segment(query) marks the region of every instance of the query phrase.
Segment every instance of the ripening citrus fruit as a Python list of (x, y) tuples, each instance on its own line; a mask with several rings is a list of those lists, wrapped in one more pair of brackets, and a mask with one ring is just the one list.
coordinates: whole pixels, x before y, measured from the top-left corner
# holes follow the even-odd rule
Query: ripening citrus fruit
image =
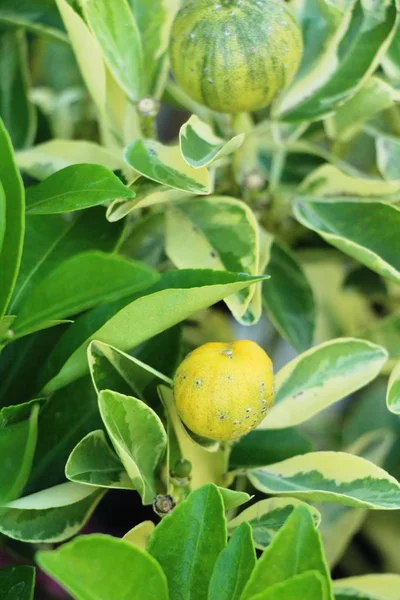
[(188, 355), (177, 369), (174, 379), (174, 396), (177, 409), (184, 424), (195, 434), (211, 439), (225, 441), (237, 439), (254, 429), (265, 417), (273, 402), (274, 390), (273, 384), (274, 380), (272, 362), (262, 348), (252, 341), (238, 341), (231, 344), (219, 343), (208, 343), (201, 346)]
[(186, 2), (177, 14), (172, 28), (170, 48), (171, 66), (177, 82), (196, 101), (218, 112), (235, 113), (257, 110), (267, 106), (279, 92), (291, 82), (298, 68), (303, 52), (302, 35), (298, 24), (289, 6), (281, 0), (191, 0)]

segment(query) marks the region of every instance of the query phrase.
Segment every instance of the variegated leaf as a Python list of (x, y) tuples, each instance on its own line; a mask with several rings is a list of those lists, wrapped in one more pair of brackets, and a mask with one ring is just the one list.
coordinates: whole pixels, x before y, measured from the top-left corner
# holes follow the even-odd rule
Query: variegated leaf
[(378, 574), (374, 575), (368, 575), (351, 577), (334, 581), (335, 600), (400, 600), (400, 575), (392, 574)]
[(310, 349), (293, 360), (280, 370), (276, 377), (276, 395), (274, 405), (260, 427), (266, 429), (278, 429), (297, 425), (307, 420), (322, 410), (367, 384), (377, 376), (387, 359), (387, 353), (384, 348), (363, 340), (351, 338), (339, 338), (325, 343)]
[[(169, 257), (178, 268), (209, 268), (234, 272), (241, 272), (251, 275), (259, 275), (259, 250), (260, 242), (258, 225), (253, 213), (243, 201), (223, 196), (216, 196), (192, 201), (186, 201), (169, 207), (166, 218), (166, 251)], [(246, 311), (255, 293), (255, 285), (227, 298), (226, 303), (237, 319), (246, 322)]]
[(210, 193), (212, 189), (212, 184), (210, 174), (206, 168), (195, 169), (187, 164), (181, 155), (179, 146), (165, 146), (158, 142), (151, 140), (139, 140), (134, 142), (125, 148), (124, 156), (126, 163), (142, 175), (149, 179), (170, 187), (192, 193), (206, 195)]
[(228, 522), (228, 533), (232, 534), (241, 523), (245, 522), (249, 523), (252, 529), (254, 542), (256, 548), (263, 550), (270, 544), (277, 531), (281, 528), (297, 506), (302, 505), (308, 508), (313, 517), (315, 524), (318, 526), (321, 520), (321, 516), (317, 509), (295, 498), (272, 498), (265, 500), (259, 501), (243, 511), (236, 517)]
[(389, 410), (395, 414), (400, 414), (400, 362), (398, 362), (392, 372), (389, 380), (387, 394), (387, 405)]
[(0, 507), (0, 532), (7, 536), (20, 541), (35, 543), (41, 542), (54, 543), (64, 541), (77, 533), (88, 520), (104, 493), (104, 491), (76, 483), (68, 482), (13, 501)]
[(69, 456), (65, 469), (66, 477), (71, 481), (92, 486), (99, 487), (125, 489), (131, 490), (135, 489), (124, 468), (121, 462), (109, 446), (106, 439), (105, 433), (101, 429), (90, 433), (80, 441)]
[(347, 453), (323, 451), (309, 453), (301, 456), (297, 456), (263, 468), (249, 471), (248, 476), (254, 487), (267, 494), (287, 495), (310, 501), (318, 501), (343, 504), (356, 507), (364, 507), (372, 509), (395, 510), (400, 509), (400, 483), (386, 472), (372, 463), (362, 458)]
[(195, 114), (181, 127), (179, 136), (180, 140), (180, 147), (183, 158), (190, 166), (197, 169), (208, 166), (213, 162), (236, 151), (242, 144), (244, 140), (244, 134), (240, 134), (227, 141), (220, 138), (215, 135), (210, 125), (201, 121)]
[[(306, 197), (297, 202), (294, 209), (297, 220), (306, 227), (316, 232), (329, 243), (376, 272), (396, 283), (400, 283), (400, 238), (398, 234), (400, 226), (400, 209), (394, 206), (375, 201), (362, 202), (357, 197), (336, 197), (329, 200), (318, 200)], [(382, 240), (382, 231), (385, 231), (385, 238)]]

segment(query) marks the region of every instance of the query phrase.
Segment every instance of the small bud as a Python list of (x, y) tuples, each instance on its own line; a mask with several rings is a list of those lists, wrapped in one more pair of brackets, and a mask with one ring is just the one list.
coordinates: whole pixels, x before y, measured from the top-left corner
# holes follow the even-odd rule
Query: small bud
[(153, 510), (158, 516), (163, 517), (171, 513), (174, 508), (175, 508), (176, 504), (174, 500), (171, 495), (157, 495), (153, 502)]
[(175, 464), (172, 471), (171, 475), (179, 479), (185, 479), (189, 477), (192, 471), (192, 463), (188, 460), (184, 458), (180, 458)]
[(160, 105), (158, 101), (150, 97), (145, 97), (140, 100), (137, 105), (137, 110), (140, 116), (144, 118), (155, 117), (159, 111)]
[(250, 190), (257, 191), (262, 190), (265, 186), (266, 182), (264, 178), (257, 172), (252, 172), (247, 175), (245, 179), (245, 187)]

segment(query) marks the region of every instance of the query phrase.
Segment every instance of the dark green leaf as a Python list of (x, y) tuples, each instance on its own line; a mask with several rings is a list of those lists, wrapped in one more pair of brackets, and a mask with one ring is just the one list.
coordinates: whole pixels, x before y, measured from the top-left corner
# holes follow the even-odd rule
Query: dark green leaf
[[(0, 503), (5, 503), (18, 498), (25, 486), (30, 475), (37, 438), (37, 425), (39, 408), (31, 405), (29, 418), (20, 422), (16, 422), (12, 423), (12, 417), (8, 417), (11, 423), (7, 425), (7, 416), (1, 411), (2, 421), (0, 424), (0, 456), (2, 456), (0, 463)], [(8, 413), (11, 413), (11, 409), (8, 409)]]
[(19, 566), (0, 570), (0, 597), (4, 600), (33, 600), (35, 580), (35, 568), (28, 566)]
[(212, 484), (207, 484), (194, 492), (161, 521), (152, 535), (147, 549), (161, 565), (167, 577), (171, 599), (177, 600), (207, 600), (209, 582), (218, 556), (226, 544), (226, 528), (224, 516), (222, 499), (217, 487)]
[(52, 321), (64, 319), (101, 304), (118, 300), (152, 284), (158, 279), (158, 274), (146, 265), (117, 256), (93, 251), (80, 253), (61, 263), (34, 288), (24, 304), (13, 325), (15, 335), (22, 336)]
[(274, 241), (271, 248), (270, 260), (267, 266), (267, 271), (271, 279), (263, 283), (263, 302), (264, 308), (281, 335), (299, 352), (307, 350), (312, 344), (316, 316), (313, 292), (304, 272), (292, 253), (286, 248)]
[(67, 42), (67, 38), (63, 30), (63, 24), (57, 9), (56, 3), (52, 0), (2, 0), (0, 7), (0, 22), (6, 25), (25, 28), (39, 34), (56, 38), (58, 40)]
[(0, 180), (3, 186), (6, 199), (5, 215), (6, 225), (0, 256), (0, 271), (1, 275), (0, 286), (0, 318), (4, 315), (7, 309), (14, 287), (20, 266), (23, 245), (25, 224), (24, 219), (25, 204), (23, 183), (15, 162), (11, 141), (2, 121), (0, 119)]
[(254, 466), (261, 466), (275, 463), (290, 457), (303, 454), (312, 451), (312, 443), (294, 428), (289, 428), (278, 430), (256, 430), (241, 438), (238, 443), (234, 445), (229, 462), (230, 469), (252, 468)]
[(208, 600), (239, 600), (245, 586), (256, 564), (256, 557), (253, 545), (251, 527), (246, 523), (242, 523), (236, 530), (227, 546), (220, 554), (215, 565), (210, 584), (208, 596)]
[(30, 214), (53, 214), (81, 210), (102, 204), (120, 198), (135, 198), (135, 193), (122, 183), (120, 179), (108, 169), (100, 165), (90, 164), (78, 164), (61, 169), (37, 185), (28, 188), (26, 198), (27, 206), (26, 210)]
[(28, 216), (26, 223), (26, 233), (21, 266), (10, 308), (10, 312), (14, 314), (20, 310), (24, 300), (29, 296), (35, 286), (39, 283), (63, 262), (80, 252), (91, 250), (97, 250), (105, 252), (113, 252), (118, 242), (123, 229), (121, 224), (110, 224), (106, 221), (104, 209), (98, 207), (78, 214), (71, 219), (59, 215), (39, 216)]
[(65, 465), (72, 450), (83, 437), (92, 431), (102, 427), (102, 422), (99, 414), (96, 395), (90, 377), (85, 377), (64, 388), (53, 395), (42, 410), (39, 419), (39, 431), (38, 440), (33, 467), (28, 489), (29, 492), (35, 491), (58, 484), (65, 480)]
[[(15, 149), (20, 149), (30, 145), (33, 141), (36, 124), (36, 116), (33, 106), (28, 98), (29, 88), (26, 41), (23, 31), (12, 29), (0, 29), (0, 115), (8, 131)], [(0, 23), (1, 21), (1, 6), (0, 8)]]

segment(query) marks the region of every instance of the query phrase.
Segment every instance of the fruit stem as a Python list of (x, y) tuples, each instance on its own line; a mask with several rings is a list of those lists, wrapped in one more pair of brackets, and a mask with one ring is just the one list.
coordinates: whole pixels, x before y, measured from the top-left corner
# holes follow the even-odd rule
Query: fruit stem
[(274, 142), (276, 149), (273, 155), (271, 168), (270, 179), (270, 193), (276, 190), (280, 183), (285, 165), (286, 159), (286, 151), (285, 146), (282, 140), (278, 123), (272, 123), (272, 133)]

